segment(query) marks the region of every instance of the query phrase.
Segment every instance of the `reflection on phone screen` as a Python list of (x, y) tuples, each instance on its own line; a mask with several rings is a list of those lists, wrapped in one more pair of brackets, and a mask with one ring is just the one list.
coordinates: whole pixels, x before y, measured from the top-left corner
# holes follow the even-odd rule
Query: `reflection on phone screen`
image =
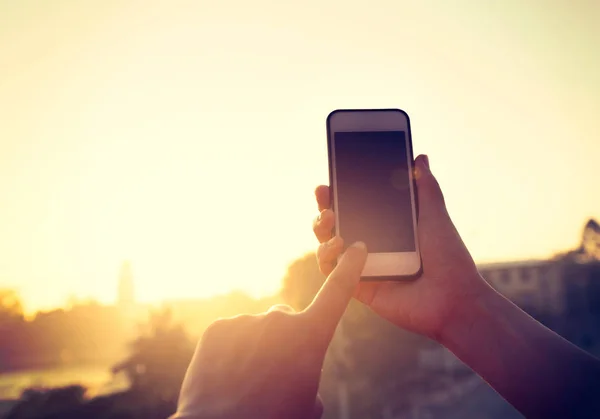
[(378, 131), (376, 132), (335, 132), (333, 146), (335, 173), (335, 185), (337, 197), (336, 209), (338, 216), (338, 231), (348, 245), (356, 241), (364, 241), (370, 253), (401, 252), (415, 252), (415, 243), (413, 226), (408, 156), (405, 131)]

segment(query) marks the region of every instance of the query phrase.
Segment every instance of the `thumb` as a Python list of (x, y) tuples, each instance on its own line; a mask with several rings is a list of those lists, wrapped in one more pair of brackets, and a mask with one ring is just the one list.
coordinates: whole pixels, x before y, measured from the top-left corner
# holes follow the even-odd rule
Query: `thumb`
[(427, 155), (419, 155), (415, 160), (415, 177), (417, 184), (417, 189), (419, 209), (419, 218), (439, 217), (441, 215), (448, 216), (445, 203), (444, 197), (439, 184), (430, 169), (429, 160)]

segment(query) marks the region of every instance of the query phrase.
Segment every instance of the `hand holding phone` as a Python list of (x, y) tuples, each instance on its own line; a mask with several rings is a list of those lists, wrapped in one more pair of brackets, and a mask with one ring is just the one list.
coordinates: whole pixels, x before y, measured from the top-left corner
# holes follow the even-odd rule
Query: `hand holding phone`
[[(461, 316), (471, 307), (478, 302), (480, 297), (489, 291), (490, 287), (480, 276), (473, 260), (451, 220), (446, 209), (442, 192), (436, 179), (432, 173), (426, 156), (418, 156), (415, 160), (415, 178), (418, 189), (419, 211), (419, 221), (417, 227), (417, 233), (422, 264), (422, 273), (417, 281), (361, 281), (354, 294), (357, 299), (370, 307), (373, 311), (397, 326), (439, 341), (443, 338), (443, 334), (461, 325)], [(315, 193), (320, 214), (313, 225), (314, 232), (320, 243), (317, 253), (319, 268), (323, 274), (329, 275), (343, 251), (341, 246), (332, 244), (344, 241), (345, 237), (331, 236), (341, 230), (335, 227), (338, 218), (331, 207), (333, 193), (331, 187), (322, 185), (316, 188)]]

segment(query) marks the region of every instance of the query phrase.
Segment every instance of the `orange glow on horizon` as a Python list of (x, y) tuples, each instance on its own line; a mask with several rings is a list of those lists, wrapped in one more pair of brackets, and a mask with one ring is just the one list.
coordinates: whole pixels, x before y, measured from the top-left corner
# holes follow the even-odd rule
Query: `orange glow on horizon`
[(600, 218), (600, 194), (595, 193), (600, 130), (599, 57), (596, 45), (600, 30), (594, 19), (600, 6), (534, 2), (528, 10), (515, 0), (502, 6), (436, 3), (435, 7), (406, 2), (387, 2), (380, 8), (359, 9), (349, 4), (302, 6), (237, 2), (238, 15), (230, 13), (231, 5), (206, 6), (191, 2), (184, 7), (151, 1), (142, 10), (133, 2), (45, 4), (37, 10), (18, 1), (0, 4), (0, 197), (0, 288), (14, 288), (22, 295), (27, 311), (65, 304), (70, 295), (114, 302), (120, 262), (131, 259), (138, 296), (141, 301), (210, 296), (240, 289), (259, 297), (276, 293), (288, 264), (317, 246), (310, 225), (317, 212), (312, 189), (328, 181), (324, 118), (335, 108), (401, 107), (411, 115), (415, 152), (428, 154), (456, 225), (478, 261), (542, 258), (577, 245), (584, 222), (590, 217)]

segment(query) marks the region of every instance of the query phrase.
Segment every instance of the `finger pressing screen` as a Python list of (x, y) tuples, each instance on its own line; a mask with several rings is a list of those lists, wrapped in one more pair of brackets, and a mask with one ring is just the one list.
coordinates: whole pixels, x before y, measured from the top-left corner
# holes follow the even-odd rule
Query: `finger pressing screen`
[(353, 295), (360, 280), (360, 276), (366, 262), (367, 252), (365, 244), (361, 242), (357, 242), (348, 248), (344, 254), (336, 267), (327, 279), (311, 304), (305, 312), (309, 317), (314, 326), (314, 330), (324, 337), (326, 343), (329, 343), (342, 316)]
[(324, 185), (319, 185), (315, 190), (315, 195), (318, 205), (319, 212), (324, 210), (330, 208), (330, 192), (329, 187)]

